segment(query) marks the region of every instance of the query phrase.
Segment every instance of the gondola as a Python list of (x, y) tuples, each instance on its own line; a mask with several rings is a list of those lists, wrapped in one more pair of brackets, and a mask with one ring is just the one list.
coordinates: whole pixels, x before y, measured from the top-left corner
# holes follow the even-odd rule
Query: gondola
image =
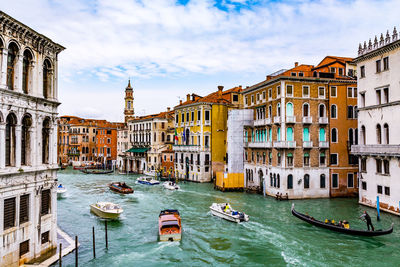
[(296, 217), (315, 226), (320, 227), (334, 231), (338, 232), (352, 235), (365, 236), (379, 236), (389, 234), (393, 232), (393, 222), (389, 229), (385, 230), (368, 231), (362, 230), (352, 229), (348, 229), (332, 224), (328, 224), (321, 221), (317, 220), (310, 216), (297, 212), (294, 208), (294, 204), (292, 204), (291, 213)]

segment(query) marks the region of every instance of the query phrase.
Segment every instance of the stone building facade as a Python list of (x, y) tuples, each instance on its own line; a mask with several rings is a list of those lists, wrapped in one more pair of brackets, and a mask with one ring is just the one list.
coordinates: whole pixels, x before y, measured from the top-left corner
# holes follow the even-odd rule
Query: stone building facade
[(358, 118), (359, 136), (359, 144), (352, 146), (352, 152), (359, 157), (360, 186), (359, 203), (376, 208), (379, 199), (381, 209), (399, 215), (400, 185), (398, 178), (400, 171), (400, 138), (398, 131), (400, 120), (397, 113), (400, 109), (400, 83), (399, 79), (400, 63), (400, 40), (395, 27), (392, 34), (387, 33), (379, 38), (375, 36), (374, 42), (370, 41), (359, 46), (358, 57), (354, 60), (357, 65), (357, 72), (359, 89), (358, 94), (358, 106), (359, 114)]
[(0, 161), (0, 266), (16, 266), (34, 259), (57, 247), (57, 205), (56, 201), (57, 173), (57, 121), (58, 91), (57, 83), (58, 77), (58, 54), (65, 48), (46, 37), (0, 11)]

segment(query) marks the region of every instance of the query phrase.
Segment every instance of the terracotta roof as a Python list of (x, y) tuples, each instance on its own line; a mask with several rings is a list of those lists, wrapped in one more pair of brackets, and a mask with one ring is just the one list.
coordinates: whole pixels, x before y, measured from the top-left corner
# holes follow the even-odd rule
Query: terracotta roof
[[(242, 91), (242, 88), (243, 87), (239, 86), (223, 91), (221, 97), (219, 94), (219, 90), (212, 93), (204, 97), (199, 97), (198, 95), (192, 94), (192, 98), (188, 101), (183, 102), (183, 103), (176, 106), (174, 108), (179, 107), (195, 103), (218, 103), (231, 104), (231, 94), (236, 92), (238, 93)], [(195, 97), (193, 101), (193, 96), (195, 96)]]

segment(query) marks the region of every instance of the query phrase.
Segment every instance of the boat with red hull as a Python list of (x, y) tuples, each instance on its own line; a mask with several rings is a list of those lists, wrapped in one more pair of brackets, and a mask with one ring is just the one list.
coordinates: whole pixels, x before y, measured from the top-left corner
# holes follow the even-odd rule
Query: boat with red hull
[(109, 185), (110, 190), (123, 194), (131, 194), (135, 191), (124, 182), (114, 182), (110, 184)]

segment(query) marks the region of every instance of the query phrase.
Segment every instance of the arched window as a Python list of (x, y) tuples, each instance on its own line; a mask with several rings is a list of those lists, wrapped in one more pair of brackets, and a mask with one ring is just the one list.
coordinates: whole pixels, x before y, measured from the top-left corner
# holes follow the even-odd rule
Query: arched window
[(304, 103), (303, 106), (303, 117), (309, 117), (309, 105), (308, 103)]
[(51, 96), (51, 89), (52, 77), (51, 64), (49, 60), (47, 59), (46, 58), (43, 64), (43, 97), (47, 99), (48, 98)]
[(307, 142), (311, 141), (310, 140), (309, 128), (305, 127), (307, 128), (303, 128), (303, 141)]
[[(190, 132), (189, 129), (186, 129), (186, 134), (185, 138), (186, 142), (186, 145), (189, 145), (189, 141), (190, 137), (189, 139)], [(208, 145), (207, 143), (206, 145)]]
[(294, 137), (293, 136), (293, 129), (292, 127), (288, 127), (287, 130), (287, 141), (293, 141)]
[(7, 65), (7, 83), (8, 89), (13, 90), (14, 86), (15, 72), (15, 67), (17, 55), (19, 50), (16, 44), (12, 42), (9, 46), (8, 50)]
[(307, 189), (310, 187), (310, 180), (309, 180), (310, 178), (308, 174), (305, 174), (304, 177), (304, 188)]
[(348, 136), (349, 144), (352, 145), (353, 145), (354, 140), (353, 136), (354, 138), (354, 134), (353, 129), (350, 128), (348, 132)]
[(380, 124), (377, 124), (376, 128), (377, 144), (381, 144), (382, 142), (382, 133)]
[(319, 131), (319, 141), (324, 142), (326, 141), (326, 137), (325, 130), (324, 128), (320, 128)]
[(30, 81), (30, 77), (31, 75), (30, 70), (32, 59), (33, 58), (31, 53), (29, 50), (25, 50), (23, 56), (23, 65), (22, 88), (24, 93), (27, 94), (29, 93)]
[(277, 184), (275, 183), (277, 182), (276, 179), (276, 174), (273, 174), (273, 176), (274, 182), (273, 187), (276, 187)]
[(277, 116), (279, 116), (280, 118), (281, 114), (280, 103), (278, 103), (277, 106)]
[(384, 142), (385, 144), (389, 144), (389, 139), (390, 141), (389, 136), (389, 127), (387, 123), (385, 123), (384, 126), (384, 138), (385, 138)]
[(332, 105), (331, 108), (331, 118), (336, 119), (337, 117), (337, 107), (336, 105)]
[(21, 165), (28, 165), (31, 163), (30, 160), (30, 150), (31, 152), (30, 144), (31, 142), (30, 131), (29, 131), (32, 124), (32, 120), (30, 115), (25, 115), (22, 120), (21, 137)]
[(273, 187), (273, 175), (274, 174), (270, 173), (270, 186)]
[(324, 104), (320, 104), (319, 107), (319, 117), (324, 118), (322, 117), (326, 117), (325, 106)]
[(293, 177), (290, 173), (287, 178), (287, 189), (293, 189)]
[(49, 162), (49, 152), (50, 146), (49, 142), (50, 132), (50, 120), (51, 119), (47, 118), (43, 121), (42, 130), (42, 164), (48, 164)]
[(338, 139), (338, 135), (337, 130), (336, 128), (332, 128), (331, 135), (331, 142), (333, 143), (337, 143)]
[(287, 116), (295, 116), (293, 115), (294, 113), (293, 108), (293, 104), (291, 103), (287, 103), (286, 110), (287, 114), (286, 112)]
[(361, 144), (364, 145), (366, 144), (366, 130), (364, 125), (362, 125), (361, 128), (360, 134)]
[(15, 127), (17, 123), (17, 119), (15, 115), (11, 113), (7, 116), (6, 121), (6, 133), (5, 131), (6, 137), (6, 145), (5, 150), (6, 162), (6, 166), (15, 166), (15, 162), (16, 156), (15, 152), (16, 144)]
[(326, 187), (326, 183), (325, 174), (321, 174), (320, 177), (320, 188), (325, 188)]

